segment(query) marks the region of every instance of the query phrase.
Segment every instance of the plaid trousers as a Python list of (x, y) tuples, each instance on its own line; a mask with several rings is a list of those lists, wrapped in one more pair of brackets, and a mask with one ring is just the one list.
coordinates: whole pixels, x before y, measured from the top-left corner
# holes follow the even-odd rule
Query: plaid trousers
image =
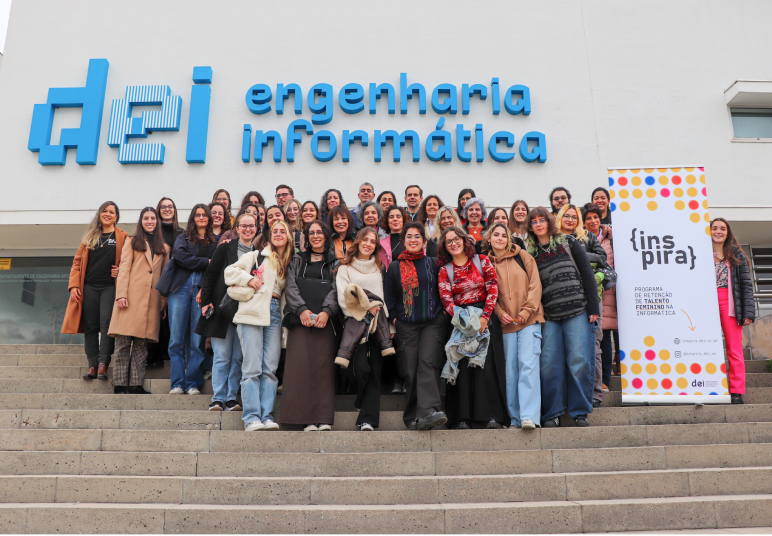
[(144, 380), (147, 355), (147, 339), (120, 335), (115, 338), (115, 347), (112, 364), (113, 372), (113, 386), (141, 386)]

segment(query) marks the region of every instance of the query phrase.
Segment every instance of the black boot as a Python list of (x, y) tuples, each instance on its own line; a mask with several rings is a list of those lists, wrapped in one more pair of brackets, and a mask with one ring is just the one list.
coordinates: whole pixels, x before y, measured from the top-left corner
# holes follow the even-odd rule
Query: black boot
[(151, 394), (151, 393), (145, 390), (143, 386), (139, 385), (141, 386), (132, 386), (128, 387), (128, 391), (126, 391), (130, 394)]
[(114, 394), (127, 394), (129, 388), (125, 386), (114, 386)]
[(731, 399), (731, 404), (744, 404), (744, 401), (741, 394), (734, 394), (730, 393)]

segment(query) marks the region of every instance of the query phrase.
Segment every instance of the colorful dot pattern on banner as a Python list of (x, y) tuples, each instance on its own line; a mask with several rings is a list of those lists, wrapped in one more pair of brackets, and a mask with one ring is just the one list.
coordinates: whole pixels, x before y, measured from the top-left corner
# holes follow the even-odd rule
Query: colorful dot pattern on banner
[[(655, 212), (668, 203), (680, 211), (687, 211), (691, 223), (711, 222), (708, 211), (707, 192), (705, 185), (704, 168), (695, 168), (610, 169), (608, 179), (611, 190), (610, 195), (611, 199), (618, 197), (624, 201), (610, 203), (609, 207), (612, 212), (619, 210), (625, 212), (641, 209)], [(706, 227), (705, 231), (709, 236), (710, 230)]]

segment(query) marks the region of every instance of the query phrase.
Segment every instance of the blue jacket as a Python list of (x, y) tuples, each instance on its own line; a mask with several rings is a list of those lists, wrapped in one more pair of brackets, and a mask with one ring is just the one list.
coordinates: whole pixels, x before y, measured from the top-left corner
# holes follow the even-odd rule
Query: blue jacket
[[(217, 245), (216, 243), (207, 247), (207, 257), (198, 257), (198, 250), (199, 246), (190, 242), (186, 234), (184, 233), (178, 236), (175, 241), (171, 256), (172, 262), (168, 262), (158, 283), (157, 287), (161, 292), (162, 283), (168, 282), (168, 293), (173, 293), (180, 289), (193, 272), (205, 272), (209, 265), (209, 260), (213, 255)], [(167, 281), (170, 276), (172, 281)], [(171, 269), (172, 273), (167, 274)]]

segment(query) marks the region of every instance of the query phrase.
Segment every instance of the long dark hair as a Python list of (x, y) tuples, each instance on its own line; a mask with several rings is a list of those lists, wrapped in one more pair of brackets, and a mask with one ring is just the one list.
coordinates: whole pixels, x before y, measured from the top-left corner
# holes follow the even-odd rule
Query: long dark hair
[(469, 259), (472, 259), (476, 254), (475, 241), (464, 229), (453, 226), (445, 229), (440, 236), (438, 244), (438, 255), (437, 264), (441, 267), (452, 261), (452, 256), (447, 250), (445, 241), (447, 233), (454, 232), (460, 237), (464, 240), (464, 252)]
[(507, 225), (509, 222), (509, 217), (507, 213), (506, 209), (499, 207), (495, 208), (488, 214), (487, 223), (488, 228), (490, 228), (490, 226), (494, 224), (494, 219), (496, 215), (497, 212), (502, 211), (507, 219)]
[(329, 189), (323, 194), (319, 208), (320, 208), (320, 219), (326, 219), (331, 209), (328, 208), (327, 201), (327, 197), (330, 192), (335, 192), (339, 195), (340, 206), (347, 206), (343, 198), (342, 194), (339, 190), (331, 188)]
[(737, 241), (728, 222), (723, 218), (719, 217), (713, 219), (710, 224), (711, 230), (713, 225), (717, 221), (721, 221), (727, 226), (727, 236), (722, 247), (724, 258), (736, 267), (746, 262), (747, 256)]
[(550, 238), (561, 232), (557, 228), (556, 220), (553, 214), (547, 208), (539, 206), (541, 207), (536, 207), (530, 211), (527, 220), (528, 231), (530, 240), (534, 241), (535, 244), (539, 244), (539, 239), (534, 232), (531, 224), (532, 220), (538, 217), (541, 217), (547, 220), (548, 224), (548, 234)]
[(356, 228), (352, 214), (346, 206), (341, 204), (330, 209), (327, 220), (333, 236), (337, 236), (337, 232), (334, 227), (334, 220), (336, 216), (341, 215), (346, 217), (348, 224), (346, 235), (342, 240), (353, 240), (356, 235)]
[(247, 204), (252, 203), (249, 199), (250, 197), (254, 196), (258, 198), (258, 204), (264, 205), (265, 203), (264, 197), (260, 193), (256, 191), (248, 191), (244, 196), (241, 202), (242, 207)]
[(305, 252), (301, 252), (307, 256), (310, 256), (312, 249), (309, 237), (309, 230), (312, 225), (317, 224), (319, 225), (324, 235), (323, 252), (327, 252), (329, 249), (332, 242), (332, 233), (329, 227), (320, 219), (315, 219), (308, 223), (303, 230), (303, 235), (305, 240), (306, 248)]
[[(281, 214), (281, 220), (286, 222), (286, 217), (283, 210), (277, 205), (271, 205), (265, 209), (265, 220), (263, 224), (260, 236), (257, 243), (257, 248), (261, 250), (267, 246), (270, 242), (271, 235), (270, 228), (268, 222), (268, 212), (272, 209), (278, 209)], [(259, 217), (259, 208), (258, 210), (258, 219)]]
[[(198, 245), (213, 245), (215, 242), (212, 225), (212, 220), (211, 213), (207, 205), (203, 203), (198, 203), (191, 210), (185, 233), (189, 241)], [(208, 221), (203, 238), (199, 237), (196, 224), (195, 215), (198, 209), (203, 209), (208, 219)]]
[(142, 224), (144, 214), (151, 211), (156, 217), (156, 225), (152, 234), (152, 253), (161, 255), (165, 253), (165, 243), (163, 238), (163, 234), (161, 230), (161, 219), (156, 210), (151, 207), (145, 207), (140, 213), (135, 233), (131, 240), (131, 246), (134, 251), (143, 252), (147, 251), (147, 241), (144, 228)]
[(457, 210), (460, 216), (463, 212), (463, 208), (461, 205), (461, 198), (467, 194), (471, 194), (472, 198), (477, 197), (473, 189), (469, 188), (465, 188), (460, 191), (458, 195), (457, 202)]
[(219, 206), (223, 208), (224, 215), (222, 224), (221, 225), (221, 232), (224, 233), (224, 232), (232, 229), (231, 219), (232, 215), (228, 208), (220, 201), (214, 201), (208, 204), (210, 211), (215, 206)]
[(426, 206), (431, 199), (435, 199), (438, 203), (438, 210), (444, 206), (443, 201), (436, 195), (428, 195), (422, 202), (416, 215), (416, 221), (424, 225), (428, 224), (427, 223), (427, 219)]
[(226, 215), (230, 216), (231, 214), (232, 202), (231, 197), (228, 191), (224, 189), (218, 189), (214, 194), (212, 199), (212, 203), (213, 202), (217, 201), (217, 197), (219, 194), (224, 192), (227, 196), (228, 200), (228, 206), (226, 209)]
[(179, 228), (178, 213), (176, 205), (174, 201), (170, 198), (166, 197), (162, 197), (159, 201), (156, 207), (156, 212), (159, 220), (158, 224), (159, 228), (163, 222), (160, 216), (162, 203), (166, 200), (170, 201), (174, 208), (174, 216), (172, 222), (172, 227), (175, 231)]
[(394, 201), (395, 206), (397, 202), (397, 198), (393, 191), (383, 191), (381, 192), (380, 192), (376, 199), (377, 203), (380, 205), (381, 200), (383, 196), (387, 194), (391, 195), (391, 196)]
[(381, 246), (377, 230), (372, 227), (365, 227), (360, 230), (354, 239), (352, 244), (348, 249), (345, 257), (340, 264), (347, 265), (351, 263), (353, 259), (359, 255), (359, 244), (365, 239), (368, 234), (374, 234), (376, 246), (372, 255), (375, 259), (375, 263), (380, 271), (383, 267), (382, 261), (380, 257), (382, 246)]

